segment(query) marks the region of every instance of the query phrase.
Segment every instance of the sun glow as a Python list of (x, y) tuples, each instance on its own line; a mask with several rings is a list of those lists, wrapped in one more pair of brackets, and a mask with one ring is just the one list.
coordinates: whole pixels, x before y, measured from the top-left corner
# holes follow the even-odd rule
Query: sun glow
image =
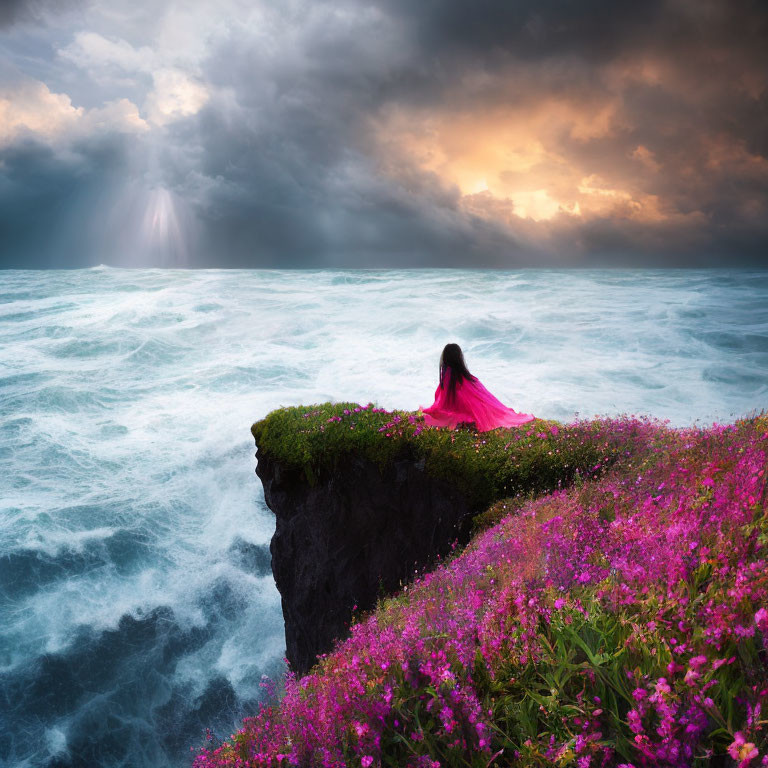
[(492, 109), (482, 113), (439, 111), (394, 107), (382, 110), (370, 127), (378, 144), (384, 172), (407, 178), (415, 166), (459, 192), (459, 205), (474, 215), (516, 226), (522, 219), (537, 223), (561, 217), (578, 218), (618, 218), (653, 223), (692, 219), (693, 214), (679, 212), (665, 200), (642, 186), (642, 180), (659, 176), (663, 167), (651, 149), (639, 144), (627, 156), (625, 164), (617, 163), (615, 169), (603, 169), (604, 176), (593, 172), (587, 162), (575, 162), (563, 148), (611, 137), (616, 126), (621, 124), (616, 105), (611, 100), (586, 106), (548, 98), (527, 108), (509, 107)]

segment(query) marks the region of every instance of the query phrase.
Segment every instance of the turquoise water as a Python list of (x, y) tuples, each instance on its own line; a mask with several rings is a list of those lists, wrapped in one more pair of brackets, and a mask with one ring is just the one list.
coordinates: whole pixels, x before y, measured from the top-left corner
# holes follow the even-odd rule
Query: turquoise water
[(462, 344), (471, 371), (495, 394), (517, 410), (563, 420), (598, 414), (647, 413), (680, 424), (725, 422), (768, 406), (768, 271), (731, 270), (611, 271), (196, 271), (120, 270), (102, 267), (85, 271), (0, 271), (0, 720), (0, 762), (13, 766), (185, 766), (206, 725), (225, 736), (256, 706), (262, 674), (280, 674), (284, 647), (279, 598), (271, 578), (268, 547), (273, 525), (256, 476), (250, 424), (277, 406), (336, 399), (412, 409), (432, 402), (441, 347), (450, 340)]

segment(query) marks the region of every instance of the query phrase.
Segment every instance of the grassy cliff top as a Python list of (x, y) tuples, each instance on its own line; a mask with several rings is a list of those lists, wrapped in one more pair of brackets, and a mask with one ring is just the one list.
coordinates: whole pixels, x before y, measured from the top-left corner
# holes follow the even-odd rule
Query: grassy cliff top
[[(326, 403), (317, 405), (281, 408), (252, 425), (252, 433), (261, 452), (285, 466), (303, 472), (311, 484), (349, 455), (365, 458), (384, 468), (398, 458), (425, 459), (425, 471), (454, 485), (478, 511), (501, 498), (538, 493), (560, 487), (578, 478), (594, 477), (621, 458), (628, 459), (637, 453), (638, 445), (647, 443), (651, 421), (634, 418), (579, 420), (569, 424), (537, 419), (519, 427), (479, 432), (470, 425), (454, 430), (426, 426), (422, 414), (404, 411), (388, 411), (370, 404)], [(662, 423), (656, 423), (658, 430), (664, 431)]]
[[(424, 575), (352, 627), (352, 634), (302, 679), (287, 675), (282, 698), (266, 703), (225, 743), (215, 739), (196, 756), (195, 768), (235, 768), (239, 766), (335, 766), (413, 768), (516, 766), (755, 766), (768, 764), (768, 420), (763, 414), (728, 425), (675, 430), (658, 423), (624, 419), (577, 424), (536, 439), (561, 449), (580, 444), (631, 452), (599, 478), (518, 503), (455, 558)], [(413, 424), (397, 436), (443, 454), (447, 439), (462, 461), (485, 455), (490, 459), (543, 450), (527, 430), (505, 431), (479, 444), (474, 433), (416, 435)], [(264, 424), (308, 423), (307, 441), (320, 429), (341, 405), (273, 413), (255, 432), (264, 440)], [(566, 433), (566, 443), (548, 442)], [(378, 415), (368, 414), (373, 432)]]

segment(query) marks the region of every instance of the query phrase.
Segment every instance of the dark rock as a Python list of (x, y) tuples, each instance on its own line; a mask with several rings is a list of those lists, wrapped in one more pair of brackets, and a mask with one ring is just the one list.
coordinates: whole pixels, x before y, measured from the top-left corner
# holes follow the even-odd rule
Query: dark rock
[(447, 556), (456, 540), (462, 545), (469, 541), (472, 510), (464, 496), (447, 482), (430, 477), (424, 470), (424, 461), (405, 455), (381, 471), (374, 463), (356, 456), (347, 456), (334, 471), (320, 474), (313, 485), (302, 472), (281, 465), (258, 450), (256, 471), (263, 483), (266, 503), (276, 516), (276, 530), (271, 542), (272, 570), (281, 596), (286, 635), (287, 658), (296, 674), (305, 674), (314, 664), (318, 655), (331, 651), (335, 640), (346, 637), (355, 605), (360, 612), (374, 608), (378, 597), (396, 591), (413, 577), (415, 569), (431, 565), (438, 556)]

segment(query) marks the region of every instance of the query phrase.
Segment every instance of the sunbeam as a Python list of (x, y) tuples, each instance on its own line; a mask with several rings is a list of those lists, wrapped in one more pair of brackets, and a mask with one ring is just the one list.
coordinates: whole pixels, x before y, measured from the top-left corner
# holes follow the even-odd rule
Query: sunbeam
[(170, 190), (161, 187), (151, 190), (147, 196), (144, 214), (139, 231), (140, 246), (143, 252), (156, 254), (162, 257), (164, 266), (184, 266), (188, 263), (187, 254), (187, 245), (184, 230), (180, 223), (178, 208), (180, 204)]
[(163, 267), (192, 267), (189, 245), (197, 230), (195, 220), (186, 201), (172, 190), (162, 185), (149, 185), (143, 180), (134, 179), (120, 186), (107, 205), (108, 214), (92, 223), (102, 256), (102, 262), (134, 267), (158, 266)]

